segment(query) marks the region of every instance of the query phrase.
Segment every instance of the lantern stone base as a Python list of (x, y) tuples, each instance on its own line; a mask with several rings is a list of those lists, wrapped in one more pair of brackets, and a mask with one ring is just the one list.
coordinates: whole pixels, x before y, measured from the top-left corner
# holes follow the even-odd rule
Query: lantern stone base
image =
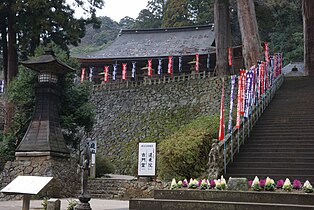
[[(8, 161), (5, 165), (4, 169), (1, 174), (0, 181), (1, 189), (10, 183), (14, 179), (18, 176), (38, 176), (53, 177), (53, 180), (40, 192), (39, 197), (72, 197), (76, 196), (79, 192), (80, 184), (79, 174), (77, 172), (77, 164), (75, 161), (68, 158), (60, 157), (56, 157), (48, 155), (44, 155), (42, 156), (29, 157), (23, 156), (17, 156), (15, 161)], [(7, 196), (3, 194), (0, 194), (0, 199), (13, 199), (18, 196)]]

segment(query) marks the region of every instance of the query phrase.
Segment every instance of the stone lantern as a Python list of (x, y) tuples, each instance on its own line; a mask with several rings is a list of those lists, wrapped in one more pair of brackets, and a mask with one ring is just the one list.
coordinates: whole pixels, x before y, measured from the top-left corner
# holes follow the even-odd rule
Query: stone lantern
[(25, 157), (51, 156), (64, 157), (68, 157), (70, 153), (67, 147), (62, 134), (60, 124), (58, 111), (57, 110), (59, 103), (60, 92), (58, 84), (58, 80), (66, 74), (75, 70), (58, 60), (54, 55), (53, 51), (46, 51), (43, 56), (27, 61), (21, 63), (23, 65), (38, 72), (38, 83), (36, 89), (36, 102), (34, 114), (26, 133), (17, 148), (15, 155), (17, 159), (22, 159)]
[(58, 111), (60, 92), (59, 80), (67, 73), (74, 71), (73, 69), (57, 59), (52, 51), (46, 51), (45, 54), (32, 60), (22, 62), (23, 65), (38, 72), (38, 82), (36, 86), (36, 101), (34, 114), (27, 130), (22, 140), (15, 151), (15, 161), (7, 161), (0, 177), (0, 186), (5, 186), (11, 182), (14, 178), (20, 175), (27, 176), (38, 176), (53, 177), (52, 181), (40, 193), (41, 196), (52, 197), (69, 197), (76, 193), (79, 189), (80, 178), (77, 172), (77, 161), (70, 158), (70, 152), (66, 145), (61, 129), (60, 124)]

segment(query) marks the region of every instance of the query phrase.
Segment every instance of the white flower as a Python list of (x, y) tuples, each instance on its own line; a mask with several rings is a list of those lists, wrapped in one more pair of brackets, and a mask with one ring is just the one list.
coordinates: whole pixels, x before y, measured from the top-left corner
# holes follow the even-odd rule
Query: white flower
[(303, 188), (308, 188), (309, 189), (313, 188), (309, 181), (307, 179), (306, 182), (304, 184)]
[(175, 189), (177, 187), (177, 183), (175, 179), (176, 178), (173, 178), (171, 184), (170, 188), (173, 189)]
[(291, 186), (291, 183), (289, 179), (287, 177), (283, 185), (284, 186)]
[(268, 177), (267, 176), (265, 183), (265, 185), (271, 185), (272, 183), (270, 178)]
[(252, 186), (257, 185), (259, 185), (260, 181), (259, 183), (259, 179), (256, 175), (252, 183)]

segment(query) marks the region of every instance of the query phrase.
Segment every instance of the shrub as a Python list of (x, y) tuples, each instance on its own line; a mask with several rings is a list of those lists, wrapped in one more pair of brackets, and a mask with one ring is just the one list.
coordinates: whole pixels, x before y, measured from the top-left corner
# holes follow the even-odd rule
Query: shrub
[(172, 135), (168, 139), (164, 139), (158, 146), (158, 159), (159, 175), (161, 179), (169, 180), (175, 177), (180, 178), (201, 176), (207, 170), (208, 155), (211, 148), (212, 139), (217, 138), (218, 134), (219, 120), (219, 116), (215, 115), (209, 115), (200, 117), (181, 127)]
[(101, 177), (106, 174), (111, 173), (113, 173), (114, 169), (113, 165), (105, 158), (99, 155), (96, 155), (96, 177)]

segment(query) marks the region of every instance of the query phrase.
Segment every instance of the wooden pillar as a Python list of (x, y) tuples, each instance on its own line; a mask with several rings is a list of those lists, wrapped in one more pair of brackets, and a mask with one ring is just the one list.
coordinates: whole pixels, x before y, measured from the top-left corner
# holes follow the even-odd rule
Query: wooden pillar
[(307, 76), (314, 76), (314, 1), (312, 0), (302, 0), (303, 17), (304, 33), (304, 54), (305, 74)]

